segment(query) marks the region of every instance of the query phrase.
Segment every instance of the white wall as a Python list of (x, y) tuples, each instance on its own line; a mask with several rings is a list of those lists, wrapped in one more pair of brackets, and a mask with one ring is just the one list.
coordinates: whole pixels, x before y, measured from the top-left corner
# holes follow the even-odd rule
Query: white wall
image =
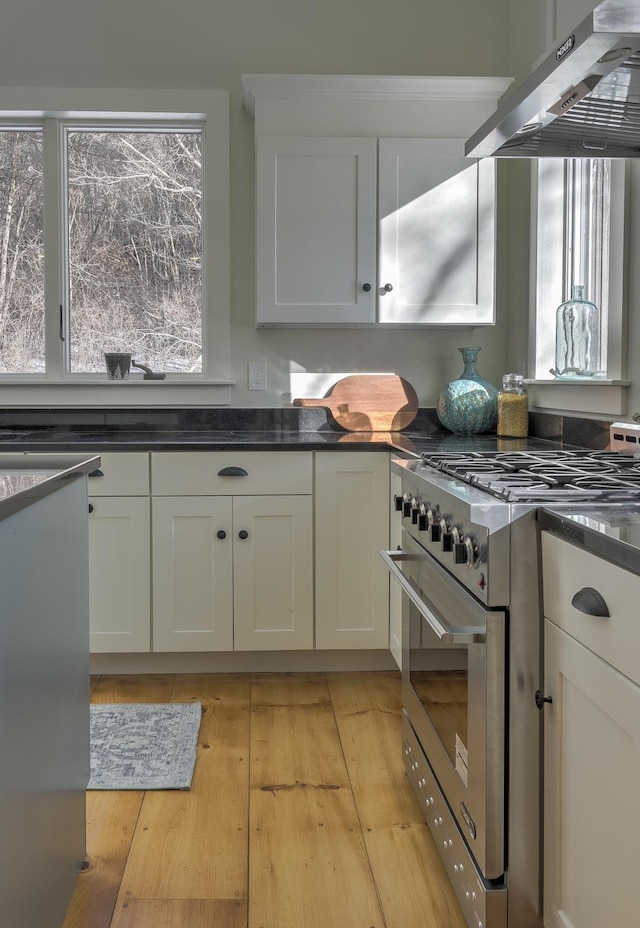
[(527, 76), (535, 64), (567, 36), (597, 5), (596, 0), (508, 0), (508, 21), (509, 51), (507, 60), (510, 73), (518, 80)]
[[(254, 296), (253, 121), (241, 107), (240, 74), (246, 73), (443, 74), (507, 75), (507, 0), (451, 0), (445, 4), (431, 0), (234, 0), (113, 0), (101, 3), (80, 0), (4, 0), (0, 36), (0, 86), (88, 86), (228, 89), (231, 93), (231, 224), (232, 374), (239, 384), (232, 391), (233, 406), (278, 405), (288, 401), (288, 373), (292, 368), (325, 371), (396, 370), (413, 384), (423, 405), (434, 405), (441, 385), (462, 372), (458, 345), (481, 344), (480, 373), (498, 383), (505, 367), (508, 304), (504, 266), (499, 269), (498, 324), (490, 329), (415, 332), (256, 330), (254, 326)], [(254, 359), (267, 359), (269, 390), (265, 393), (246, 390), (246, 364)]]

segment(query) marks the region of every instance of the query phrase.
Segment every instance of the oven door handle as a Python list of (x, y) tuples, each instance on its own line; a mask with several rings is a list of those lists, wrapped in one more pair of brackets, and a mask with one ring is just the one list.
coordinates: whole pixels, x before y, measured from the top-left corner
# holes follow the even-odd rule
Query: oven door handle
[(393, 578), (398, 582), (403, 591), (409, 598), (424, 618), (438, 639), (445, 643), (456, 644), (463, 644), (482, 643), (486, 641), (486, 635), (483, 630), (467, 626), (457, 627), (445, 625), (429, 607), (410, 583), (400, 568), (395, 565), (397, 561), (415, 561), (424, 560), (420, 556), (399, 550), (395, 551), (380, 551), (379, 554)]

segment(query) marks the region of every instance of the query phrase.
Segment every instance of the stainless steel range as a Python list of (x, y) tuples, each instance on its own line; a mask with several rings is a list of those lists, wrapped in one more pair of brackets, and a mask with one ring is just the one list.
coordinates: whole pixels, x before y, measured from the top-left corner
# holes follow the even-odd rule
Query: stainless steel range
[(613, 452), (553, 451), (424, 454), (422, 460), (395, 460), (391, 471), (401, 478), (401, 490), (393, 500), (403, 527), (401, 549), (380, 553), (403, 592), (403, 653), (402, 684), (405, 765), (470, 928), (542, 928), (542, 797), (541, 764), (543, 685), (541, 600), (536, 512), (542, 505), (626, 504), (640, 501), (640, 460)]

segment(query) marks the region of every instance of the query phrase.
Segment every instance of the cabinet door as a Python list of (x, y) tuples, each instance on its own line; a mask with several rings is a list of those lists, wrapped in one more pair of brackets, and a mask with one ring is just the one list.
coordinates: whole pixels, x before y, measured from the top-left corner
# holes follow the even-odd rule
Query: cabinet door
[(313, 573), (312, 550), (312, 496), (271, 496), (267, 497), (235, 497), (233, 501), (234, 546), (234, 650), (313, 649)]
[(379, 143), (379, 322), (397, 324), (471, 325), (492, 324), (495, 320), (495, 163), (492, 159), (474, 160), (464, 158), (464, 139), (381, 139)]
[(96, 652), (148, 652), (150, 648), (150, 526), (148, 497), (90, 497), (89, 536), (90, 608), (91, 651)]
[(167, 651), (231, 650), (233, 646), (232, 502), (230, 497), (193, 497), (152, 498), (153, 579), (153, 651)]
[(554, 700), (544, 708), (545, 737), (544, 890), (544, 928), (601, 928), (605, 925), (635, 925), (640, 907), (640, 806), (637, 801), (640, 778), (640, 688), (553, 623), (545, 621), (545, 690)]
[(382, 453), (321, 452), (316, 457), (316, 494), (315, 498), (316, 540), (316, 647), (324, 649), (389, 648), (389, 575), (378, 553), (389, 545), (389, 456)]
[(257, 325), (280, 324), (348, 324), (374, 322), (376, 289), (376, 140), (371, 138), (261, 137), (257, 139), (256, 166), (257, 307)]

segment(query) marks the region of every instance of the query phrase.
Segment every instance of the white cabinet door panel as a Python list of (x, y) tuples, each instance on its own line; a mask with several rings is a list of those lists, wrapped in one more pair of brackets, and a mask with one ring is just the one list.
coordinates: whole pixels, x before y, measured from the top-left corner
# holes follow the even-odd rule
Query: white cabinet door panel
[(389, 545), (389, 455), (373, 452), (323, 452), (316, 457), (316, 649), (389, 648), (389, 575), (378, 553)]
[(545, 791), (544, 928), (601, 928), (605, 925), (636, 925), (640, 908), (640, 805), (637, 800), (640, 777), (640, 688), (550, 621), (545, 621), (545, 691), (554, 701), (545, 707)]
[(152, 510), (153, 566), (153, 651), (175, 651), (228, 650), (233, 649), (233, 565), (232, 506), (231, 497), (154, 497)]
[(313, 598), (312, 509), (311, 496), (273, 496), (269, 497), (235, 497), (233, 503), (234, 527), (234, 650), (313, 649)]
[(491, 324), (495, 321), (495, 163), (488, 158), (480, 161), (465, 158), (463, 139), (380, 139), (379, 144), (379, 220), (380, 249), (378, 322), (403, 324), (466, 325)]
[(257, 272), (257, 324), (349, 324), (375, 321), (376, 216), (376, 140), (365, 138), (274, 137), (260, 136), (257, 141), (256, 166), (256, 216), (258, 249)]
[(90, 614), (91, 651), (96, 652), (145, 652), (150, 650), (150, 550), (149, 497), (91, 497), (89, 523)]

